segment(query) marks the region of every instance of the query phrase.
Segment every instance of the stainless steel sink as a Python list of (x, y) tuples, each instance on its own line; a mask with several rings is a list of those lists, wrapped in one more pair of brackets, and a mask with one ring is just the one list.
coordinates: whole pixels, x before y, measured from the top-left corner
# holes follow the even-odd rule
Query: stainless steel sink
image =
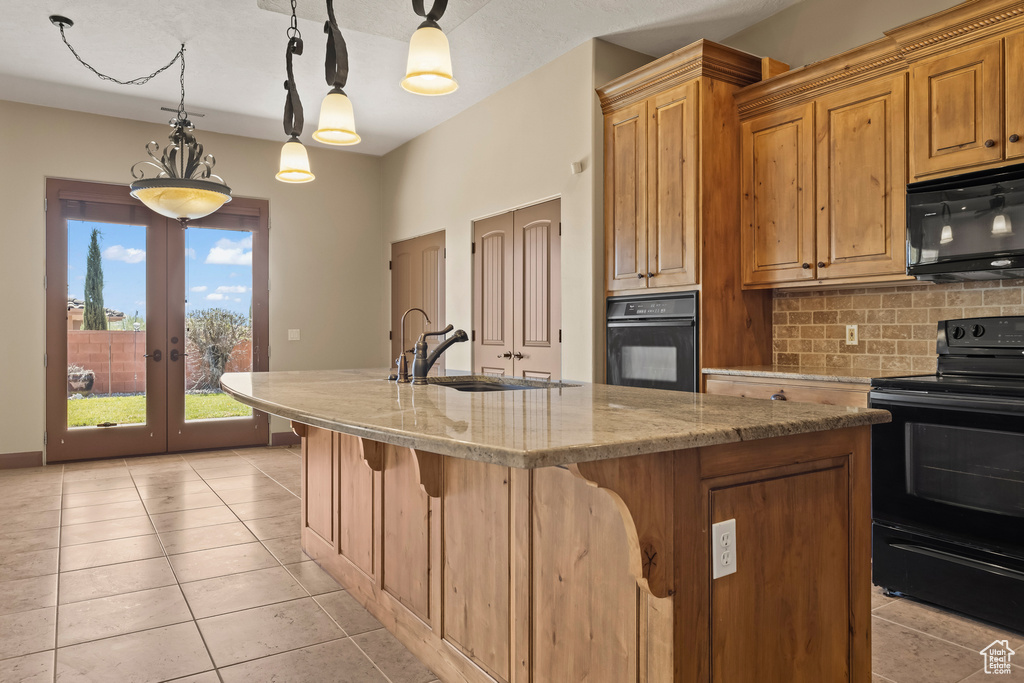
[(514, 391), (520, 390), (561, 388), (567, 386), (580, 386), (560, 383), (526, 379), (484, 375), (470, 375), (462, 376), (427, 377), (427, 383), (452, 388), (458, 391), (471, 392)]

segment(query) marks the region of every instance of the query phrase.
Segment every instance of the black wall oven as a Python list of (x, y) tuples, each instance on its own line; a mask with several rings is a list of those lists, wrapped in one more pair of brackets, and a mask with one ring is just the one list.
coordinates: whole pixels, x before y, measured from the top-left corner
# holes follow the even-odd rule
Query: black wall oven
[(607, 384), (694, 392), (697, 388), (697, 292), (683, 292), (670, 294), (638, 295), (609, 298), (607, 303)]
[(932, 602), (1024, 632), (1024, 352), (1024, 318), (987, 318), (939, 322), (939, 374), (875, 380), (870, 406), (892, 412), (892, 423), (872, 427), (873, 581), (887, 590)]

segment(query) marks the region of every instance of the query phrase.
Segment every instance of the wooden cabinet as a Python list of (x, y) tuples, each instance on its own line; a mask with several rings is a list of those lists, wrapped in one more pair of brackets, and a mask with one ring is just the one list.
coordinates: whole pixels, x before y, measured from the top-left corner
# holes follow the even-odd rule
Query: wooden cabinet
[(706, 393), (748, 398), (770, 399), (806, 403), (814, 403), (839, 406), (868, 407), (869, 384), (864, 384), (801, 379), (778, 378), (754, 376), (723, 375), (709, 374), (706, 380)]
[(614, 291), (643, 288), (647, 286), (646, 162), (647, 128), (647, 102), (641, 102), (616, 112), (605, 119), (605, 193), (607, 276), (606, 285), (608, 290)]
[(750, 116), (742, 125), (742, 225), (745, 286), (760, 287), (794, 283), (844, 283), (875, 279), (903, 278), (905, 270), (906, 102), (906, 75), (900, 74), (822, 93), (809, 102)]

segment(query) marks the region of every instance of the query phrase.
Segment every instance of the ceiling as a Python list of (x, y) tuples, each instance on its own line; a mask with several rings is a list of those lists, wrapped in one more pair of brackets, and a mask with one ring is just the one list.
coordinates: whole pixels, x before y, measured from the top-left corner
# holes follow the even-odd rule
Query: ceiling
[[(103, 81), (78, 64), (47, 17), (59, 13), (76, 22), (65, 34), (81, 56), (100, 71), (125, 80), (151, 73), (168, 62), (183, 41), (187, 45), (186, 108), (206, 115), (193, 120), (199, 132), (204, 130), (285, 141), (282, 121), (288, 0), (0, 0), (0, 98), (10, 100), (151, 122), (165, 122), (171, 117), (159, 107), (176, 107), (179, 96), (177, 66), (142, 86), (122, 86)], [(348, 45), (351, 71), (346, 89), (355, 106), (357, 128), (364, 142), (346, 150), (379, 156), (437, 125), (594, 36), (657, 57), (701, 38), (720, 40), (796, 2), (792, 0), (452, 0), (439, 24), (449, 37), (458, 90), (449, 96), (429, 98), (406, 93), (398, 84), (404, 73), (408, 38), (420, 22), (408, 0), (335, 0), (336, 15)], [(295, 58), (295, 76), (307, 119), (302, 140), (311, 145), (321, 98), (329, 89), (323, 77), (325, 0), (297, 0), (299, 24), (305, 43), (304, 55)]]

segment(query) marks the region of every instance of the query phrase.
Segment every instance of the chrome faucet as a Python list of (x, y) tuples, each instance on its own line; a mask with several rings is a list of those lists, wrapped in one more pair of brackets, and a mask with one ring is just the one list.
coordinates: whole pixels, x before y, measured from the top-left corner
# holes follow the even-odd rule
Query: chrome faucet
[(452, 331), (453, 326), (449, 324), (445, 329), (432, 332), (425, 332), (421, 334), (415, 345), (415, 353), (413, 365), (413, 385), (427, 385), (426, 378), (427, 374), (438, 359), (453, 343), (469, 341), (469, 337), (463, 329), (456, 330), (452, 336), (443, 340), (428, 356), (426, 337), (446, 334)]
[[(401, 318), (400, 333), (400, 355), (396, 360), (398, 371), (397, 376), (388, 377), (388, 379), (395, 379), (400, 383), (410, 383), (406, 354), (411, 350), (405, 350), (405, 321), (408, 314), (413, 311), (418, 311), (423, 314), (427, 325), (431, 322), (426, 312), (422, 308), (414, 307), (405, 311)], [(424, 338), (421, 335), (420, 339)]]

